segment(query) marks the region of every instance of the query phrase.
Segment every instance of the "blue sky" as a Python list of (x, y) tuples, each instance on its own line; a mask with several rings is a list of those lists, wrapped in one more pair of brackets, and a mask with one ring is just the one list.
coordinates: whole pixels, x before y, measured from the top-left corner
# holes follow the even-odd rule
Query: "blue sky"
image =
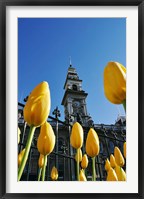
[(126, 66), (126, 18), (19, 18), (18, 21), (18, 101), (24, 104), (23, 100), (31, 91), (34, 87), (42, 81), (47, 81), (49, 84), (51, 95), (51, 111), (50, 116), (57, 105), (61, 112), (61, 120), (64, 120), (64, 109), (61, 103), (64, 93), (63, 85), (64, 85), (69, 65), (69, 56), (71, 56), (72, 65), (76, 68), (79, 78), (83, 80), (82, 87), (83, 90), (88, 93), (87, 100), (87, 109), (96, 124), (113, 124), (117, 118), (118, 114), (125, 115), (125, 113), (122, 105), (115, 105), (109, 102), (104, 95), (103, 80), (103, 74), (104, 68), (109, 61), (116, 61)]

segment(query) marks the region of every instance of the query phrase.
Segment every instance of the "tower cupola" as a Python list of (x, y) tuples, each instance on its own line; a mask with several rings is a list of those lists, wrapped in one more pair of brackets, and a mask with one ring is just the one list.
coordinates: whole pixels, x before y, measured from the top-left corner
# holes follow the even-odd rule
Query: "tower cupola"
[(86, 99), (86, 98), (88, 94), (83, 90), (82, 89), (82, 81), (79, 77), (77, 73), (75, 68), (73, 67), (71, 63), (68, 69), (66, 78), (65, 82), (64, 87), (65, 92), (62, 101), (62, 105), (64, 106), (65, 120), (66, 120), (71, 117), (73, 123), (77, 121), (83, 125), (83, 126), (87, 126), (91, 119), (87, 112)]

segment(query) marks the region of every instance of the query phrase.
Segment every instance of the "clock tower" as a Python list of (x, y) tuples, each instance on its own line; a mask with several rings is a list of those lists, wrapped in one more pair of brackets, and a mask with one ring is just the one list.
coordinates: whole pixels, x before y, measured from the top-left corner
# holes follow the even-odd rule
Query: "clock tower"
[(91, 117), (88, 115), (87, 110), (86, 102), (86, 98), (88, 94), (83, 90), (82, 89), (82, 81), (79, 77), (77, 73), (75, 68), (70, 64), (69, 68), (68, 69), (66, 80), (64, 86), (65, 93), (64, 94), (62, 101), (62, 105), (64, 106), (65, 120), (71, 118), (71, 123), (78, 122), (82, 124), (84, 126), (88, 126), (92, 125), (93, 122)]

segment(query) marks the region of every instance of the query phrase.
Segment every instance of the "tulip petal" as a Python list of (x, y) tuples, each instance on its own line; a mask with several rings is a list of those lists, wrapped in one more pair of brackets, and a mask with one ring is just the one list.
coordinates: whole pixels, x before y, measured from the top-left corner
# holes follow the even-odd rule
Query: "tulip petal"
[(97, 134), (95, 130), (91, 128), (90, 129), (87, 136), (86, 143), (86, 152), (90, 157), (94, 157), (98, 155), (99, 153), (100, 148), (99, 145), (99, 139)]
[(106, 97), (111, 103), (118, 104), (122, 104), (123, 102), (126, 98), (126, 68), (121, 64), (117, 62), (109, 62), (105, 68), (104, 71), (104, 92)]
[(40, 126), (47, 120), (50, 110), (51, 102), (50, 97), (50, 93), (49, 89), (48, 84), (47, 82), (42, 82), (34, 88), (34, 89), (29, 96), (24, 108), (24, 118), (26, 122), (30, 125), (37, 126), (35, 127)]

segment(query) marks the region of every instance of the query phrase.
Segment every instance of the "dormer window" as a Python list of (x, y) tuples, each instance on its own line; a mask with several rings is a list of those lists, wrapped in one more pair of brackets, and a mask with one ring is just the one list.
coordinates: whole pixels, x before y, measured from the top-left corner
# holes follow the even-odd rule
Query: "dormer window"
[(74, 91), (75, 91), (79, 90), (77, 89), (77, 85), (74, 84), (72, 87)]

